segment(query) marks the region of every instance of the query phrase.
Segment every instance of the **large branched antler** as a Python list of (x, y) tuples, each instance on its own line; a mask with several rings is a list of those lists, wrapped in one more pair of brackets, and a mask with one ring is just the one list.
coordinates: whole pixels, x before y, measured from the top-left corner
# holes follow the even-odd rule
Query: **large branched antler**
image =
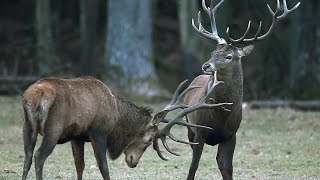
[(246, 40), (246, 35), (247, 35), (251, 27), (251, 21), (248, 22), (248, 25), (246, 30), (242, 37), (241, 37), (238, 39), (234, 39), (230, 37), (229, 32), (229, 26), (226, 31), (226, 32), (228, 39), (231, 43), (240, 44), (240, 43), (245, 44), (254, 43), (252, 42), (259, 41), (264, 39), (269, 35), (270, 35), (277, 23), (283, 19), (292, 12), (299, 7), (300, 3), (299, 1), (292, 9), (288, 9), (286, 0), (283, 0), (283, 12), (280, 16), (279, 14), (281, 10), (280, 0), (277, 0), (277, 7), (275, 11), (274, 12), (268, 4), (267, 6), (268, 8), (270, 13), (272, 16), (272, 23), (268, 30), (265, 34), (261, 35), (259, 35), (261, 31), (262, 21), (260, 21), (258, 29), (254, 37), (252, 38), (247, 38)]
[[(157, 123), (163, 122), (168, 124), (161, 129), (157, 135), (153, 142), (153, 146), (156, 151), (161, 159), (168, 160), (162, 156), (158, 143), (158, 139), (161, 140), (166, 150), (172, 154), (179, 156), (179, 155), (171, 150), (167, 144), (166, 139), (167, 136), (174, 141), (181, 143), (188, 144), (196, 144), (198, 143), (189, 142), (181, 140), (175, 137), (170, 131), (173, 125), (177, 124), (178, 125), (201, 128), (205, 128), (211, 130), (212, 128), (204, 126), (189, 123), (184, 120), (183, 117), (192, 112), (199, 109), (212, 108), (219, 106), (228, 105), (232, 105), (232, 103), (225, 103), (209, 104), (205, 102), (209, 99), (209, 95), (211, 94), (215, 87), (224, 82), (218, 81), (216, 77), (216, 73), (215, 72), (212, 85), (209, 89), (205, 97), (201, 101), (194, 105), (190, 106), (183, 103), (182, 99), (186, 93), (187, 93), (191, 90), (197, 88), (201, 88), (197, 86), (190, 86), (187, 88), (180, 94), (179, 93), (187, 81), (182, 82), (177, 88), (171, 101), (165, 108), (154, 116), (154, 121)], [(181, 108), (183, 110), (179, 112), (176, 116), (169, 120), (170, 119), (164, 119), (168, 112)], [(222, 109), (229, 110), (224, 108)]]
[(211, 33), (205, 29), (204, 28), (202, 25), (201, 20), (201, 11), (198, 12), (198, 27), (196, 27), (196, 26), (193, 19), (192, 20), (192, 25), (198, 33), (205, 37), (210, 39), (215, 40), (219, 43), (217, 44), (226, 44), (226, 40), (220, 37), (219, 37), (216, 25), (215, 17), (215, 13), (220, 6), (224, 1), (225, 0), (221, 0), (215, 7), (213, 4), (213, 0), (211, 2), (210, 7), (207, 7), (205, 3), (205, 0), (202, 0), (202, 7), (205, 12), (209, 15), (210, 19), (212, 32)]

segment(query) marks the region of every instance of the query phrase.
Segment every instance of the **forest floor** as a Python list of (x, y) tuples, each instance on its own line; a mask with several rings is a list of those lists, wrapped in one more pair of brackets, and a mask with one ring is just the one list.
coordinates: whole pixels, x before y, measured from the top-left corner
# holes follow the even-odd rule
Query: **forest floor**
[[(246, 180), (251, 179), (263, 180), (267, 179), (304, 180), (308, 179), (313, 180), (320, 179), (320, 112), (302, 112), (289, 109), (263, 109), (261, 110), (244, 110), (243, 115), (243, 121), (237, 135), (237, 144), (234, 156), (234, 179)], [(151, 147), (147, 149), (136, 168), (130, 169), (126, 164), (123, 155), (114, 161), (109, 160), (108, 164), (110, 169), (111, 179), (122, 180), (133, 179), (137, 180), (164, 179), (186, 179), (192, 155), (191, 148), (187, 145), (180, 144), (170, 141), (168, 145), (182, 156), (176, 157), (164, 151), (165, 156), (171, 160), (167, 161), (162, 161)], [(20, 102), (20, 97), (0, 97), (0, 180), (5, 179), (21, 179), (24, 156), (22, 136), (22, 124), (23, 120)], [(53, 152), (49, 157), (45, 163), (44, 170), (44, 179), (76, 179), (76, 174), (70, 142), (62, 145), (57, 145)], [(217, 179), (221, 178), (215, 159), (217, 147), (205, 146), (196, 177), (197, 180)], [(86, 166), (84, 172), (84, 179), (102, 179), (102, 178), (96, 163), (91, 145), (88, 142), (85, 147), (85, 160)], [(183, 139), (187, 140), (187, 130), (183, 127), (175, 127), (172, 131), (175, 135)], [(155, 112), (165, 105), (162, 103), (155, 104), (144, 104), (153, 108)], [(28, 175), (28, 179), (35, 179), (34, 163)], [(37, 149), (42, 139), (38, 138)]]

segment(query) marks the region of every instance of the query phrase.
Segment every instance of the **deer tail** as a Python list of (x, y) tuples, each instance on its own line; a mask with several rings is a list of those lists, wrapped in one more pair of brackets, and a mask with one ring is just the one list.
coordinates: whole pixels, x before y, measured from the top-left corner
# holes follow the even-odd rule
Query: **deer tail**
[(34, 132), (34, 133), (38, 133), (39, 129), (43, 129), (43, 126), (47, 120), (48, 114), (52, 104), (54, 102), (56, 94), (53, 88), (51, 88), (43, 86), (35, 85), (37, 86), (32, 86), (27, 90), (23, 96), (22, 102), (25, 115), (25, 123), (27, 123), (31, 125)]

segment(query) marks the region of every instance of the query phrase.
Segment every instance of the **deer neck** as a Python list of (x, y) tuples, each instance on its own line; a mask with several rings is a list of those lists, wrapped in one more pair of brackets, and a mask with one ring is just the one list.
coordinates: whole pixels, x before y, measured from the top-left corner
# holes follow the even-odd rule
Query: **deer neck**
[(242, 101), (243, 91), (243, 76), (241, 62), (240, 60), (236, 66), (234, 66), (228, 67), (217, 71), (217, 80), (225, 82), (219, 87), (217, 87), (217, 90), (213, 92), (213, 96), (217, 101), (222, 102), (226, 101), (235, 103), (238, 102), (240, 103)]
[[(118, 108), (117, 106), (119, 116), (118, 117), (117, 127), (120, 127), (124, 129), (127, 133), (130, 133), (135, 134), (138, 130), (139, 132), (140, 128), (146, 126), (146, 124), (149, 122), (143, 121), (143, 116), (141, 113), (141, 107), (137, 106), (129, 101), (125, 100), (121, 98), (118, 98), (117, 104)], [(136, 128), (131, 128), (134, 127)]]
[(234, 66), (229, 66), (225, 68), (221, 69), (217, 71), (217, 79), (226, 83), (226, 82), (235, 81), (239, 82), (239, 80), (243, 78), (242, 68), (241, 61), (238, 61), (237, 64), (233, 65)]

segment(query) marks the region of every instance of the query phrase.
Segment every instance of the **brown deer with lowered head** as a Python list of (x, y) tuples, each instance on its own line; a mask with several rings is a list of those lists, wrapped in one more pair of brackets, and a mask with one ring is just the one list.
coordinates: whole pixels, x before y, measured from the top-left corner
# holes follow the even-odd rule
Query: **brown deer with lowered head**
[[(212, 0), (210, 7), (206, 7), (205, 0), (202, 0), (202, 6), (204, 10), (210, 17), (212, 33), (203, 28), (200, 17), (200, 10), (198, 16), (198, 22), (199, 26), (197, 28), (192, 18), (192, 24), (196, 31), (205, 37), (218, 42), (217, 48), (211, 53), (211, 57), (207, 62), (203, 64), (202, 69), (205, 74), (197, 77), (193, 80), (190, 86), (197, 86), (202, 87), (190, 90), (186, 95), (184, 100), (185, 104), (192, 105), (197, 103), (205, 96), (209, 96), (215, 103), (222, 102), (227, 102), (234, 103), (228, 109), (222, 106), (214, 109), (205, 109), (194, 111), (187, 115), (187, 119), (189, 123), (211, 127), (213, 131), (201, 128), (197, 129), (188, 126), (188, 134), (190, 142), (197, 142), (200, 144), (191, 145), (193, 150), (193, 156), (187, 179), (194, 179), (196, 171), (198, 167), (204, 144), (212, 145), (213, 146), (218, 144), (218, 152), (216, 158), (220, 172), (221, 172), (223, 179), (233, 179), (233, 168), (232, 163), (236, 140), (236, 134), (242, 119), (243, 78), (241, 58), (248, 55), (253, 49), (253, 43), (264, 39), (271, 33), (277, 23), (284, 18), (298, 7), (300, 3), (296, 4), (290, 11), (287, 7), (286, 0), (284, 0), (281, 7), (279, 0), (277, 0), (277, 7), (275, 13), (268, 4), (268, 8), (272, 16), (272, 23), (268, 31), (264, 34), (260, 36), (262, 22), (260, 22), (258, 29), (253, 38), (246, 38), (251, 26), (251, 22), (249, 21), (247, 29), (242, 37), (238, 39), (232, 39), (229, 35), (229, 27), (226, 32), (229, 43), (218, 35), (215, 19), (215, 12), (224, 0), (221, 0), (215, 7)], [(208, 90), (212, 85), (213, 74), (219, 80), (225, 83), (219, 86), (210, 93)], [(234, 47), (238, 44), (246, 44), (249, 46), (241, 47)]]
[[(176, 124), (193, 127), (208, 128), (202, 126), (189, 124), (181, 118), (187, 114), (197, 109), (206, 108), (212, 108), (223, 105), (228, 105), (228, 103), (210, 104), (206, 104), (207, 97), (203, 99), (198, 103), (192, 106), (184, 105), (182, 101), (183, 96), (189, 91), (198, 87), (190, 86), (180, 94), (182, 83), (178, 88), (170, 104), (152, 118), (150, 111), (145, 108), (137, 106), (113, 93), (107, 86), (100, 81), (93, 78), (86, 78), (64, 79), (50, 78), (42, 79), (30, 86), (24, 93), (22, 98), (22, 102), (24, 113), (24, 119), (23, 132), (25, 156), (22, 180), (26, 179), (32, 163), (33, 152), (37, 139), (38, 134), (43, 136), (42, 142), (39, 148), (35, 154), (35, 160), (36, 180), (42, 179), (43, 166), (46, 159), (52, 152), (56, 144), (60, 144), (71, 141), (72, 148), (77, 174), (77, 179), (82, 179), (83, 170), (85, 166), (84, 161), (84, 142), (91, 142), (99, 169), (104, 179), (110, 179), (106, 156), (107, 151), (112, 160), (118, 158), (124, 151), (126, 164), (132, 168), (136, 166), (147, 147), (154, 142), (154, 147), (158, 154), (163, 159), (159, 150), (157, 139), (161, 139), (167, 150), (171, 151), (167, 145), (165, 139), (167, 136), (176, 141), (189, 144), (191, 143), (179, 140), (172, 136), (170, 132), (171, 127)], [(165, 119), (167, 113), (179, 108), (185, 109), (171, 120)], [(157, 125), (161, 122), (168, 122), (168, 124), (159, 130)], [(216, 81), (215, 86), (221, 83)]]

